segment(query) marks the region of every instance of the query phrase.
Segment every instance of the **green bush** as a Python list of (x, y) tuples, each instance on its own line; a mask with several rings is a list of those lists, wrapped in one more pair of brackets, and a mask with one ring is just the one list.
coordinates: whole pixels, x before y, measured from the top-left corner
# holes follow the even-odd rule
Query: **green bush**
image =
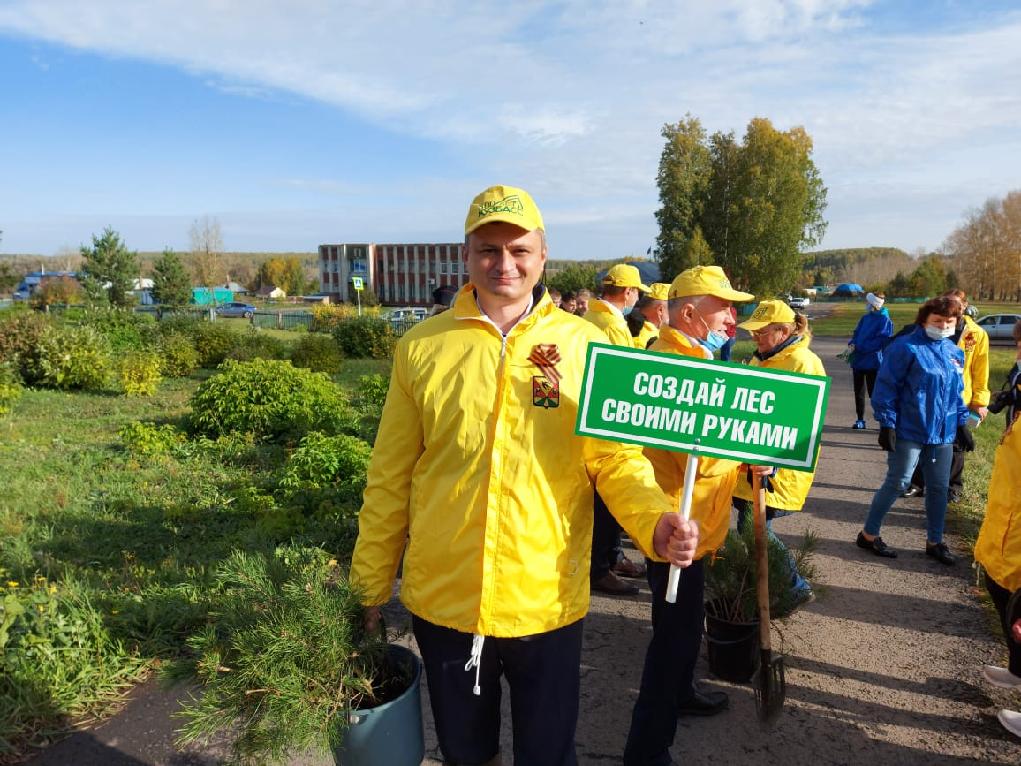
[(13, 366), (13, 368), (26, 384), (32, 384), (36, 382), (33, 376), (36, 364), (39, 341), (46, 329), (52, 326), (52, 322), (45, 316), (34, 312), (15, 312), (0, 320), (0, 363), (6, 363)]
[(161, 378), (161, 360), (156, 354), (144, 352), (135, 352), (127, 355), (120, 360), (118, 372), (121, 385), (126, 395), (131, 396), (151, 396), (155, 394)]
[(28, 370), (30, 379), (44, 387), (68, 390), (82, 389), (89, 390), (101, 389), (105, 385), (111, 365), (111, 352), (106, 338), (89, 326), (75, 327), (48, 327), (39, 338), (35, 359), (31, 359)]
[(80, 322), (93, 328), (106, 338), (115, 354), (131, 351), (143, 350), (151, 345), (157, 340), (158, 328), (154, 317), (148, 314), (135, 312), (129, 309), (110, 307), (88, 307), (80, 317)]
[(218, 568), (215, 619), (188, 642), (194, 656), (172, 665), (167, 675), (172, 679), (199, 682), (199, 696), (184, 706), (182, 742), (205, 741), (221, 730), (230, 733), (235, 759), (247, 763), (280, 762), (291, 754), (314, 747), (324, 750), (338, 745), (346, 730), (347, 716), (342, 712), (369, 706), (388, 690), (403, 691), (411, 677), (411, 668), (402, 667), (388, 675), (385, 669), (386, 636), (365, 633), (358, 592), (337, 572), (337, 563), (321, 550), (288, 547), (269, 555), (236, 551)]
[(249, 362), (225, 361), (217, 374), (203, 383), (192, 397), (192, 424), (197, 431), (210, 435), (250, 432), (261, 437), (275, 438), (286, 436), (299, 437), (312, 430), (334, 433), (352, 429), (354, 424), (344, 393), (325, 375), (294, 367), (287, 361), (257, 359)]
[(362, 358), (391, 359), (396, 338), (389, 322), (382, 318), (371, 316), (361, 316), (338, 323), (332, 332), (344, 356), (348, 358)]
[(191, 374), (199, 367), (200, 357), (189, 336), (180, 332), (170, 332), (162, 335), (159, 346), (161, 361), (161, 373), (168, 377), (185, 377)]
[(22, 393), (20, 378), (12, 364), (0, 362), (0, 416), (3, 416), (11, 412), (15, 403), (20, 397)]
[(253, 327), (247, 333), (235, 335), (234, 345), (227, 354), (226, 358), (238, 361), (250, 361), (256, 359), (283, 359), (287, 357), (287, 347), (284, 342), (272, 336), (261, 333)]
[(374, 444), (389, 386), (389, 377), (377, 374), (360, 376), (353, 400), (353, 405), (358, 424), (358, 435), (368, 443)]
[(302, 439), (298, 447), (289, 457), (280, 486), (292, 494), (306, 492), (310, 490), (328, 490), (338, 503), (359, 505), (365, 487), (367, 470), (371, 455), (371, 446), (358, 438), (346, 435), (328, 436), (318, 432), (311, 432)]
[(335, 339), (327, 335), (309, 333), (299, 339), (292, 353), (291, 360), (294, 366), (308, 369), (314, 372), (321, 372), (333, 375), (340, 371), (343, 357)]
[(201, 367), (215, 368), (225, 360), (238, 342), (238, 334), (223, 322), (206, 322), (195, 323), (192, 328), (192, 335), (195, 347), (199, 354)]
[(125, 425), (118, 431), (118, 435), (128, 450), (136, 454), (148, 457), (172, 453), (184, 445), (186, 441), (186, 436), (172, 425), (157, 426), (154, 423), (135, 421)]

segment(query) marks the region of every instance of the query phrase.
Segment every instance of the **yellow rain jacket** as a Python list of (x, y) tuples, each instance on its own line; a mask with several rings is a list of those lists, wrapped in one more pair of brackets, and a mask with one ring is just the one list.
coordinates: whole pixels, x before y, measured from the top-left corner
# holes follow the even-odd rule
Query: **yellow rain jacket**
[(591, 301), (583, 318), (603, 331), (610, 344), (626, 347), (634, 347), (634, 339), (631, 334), (623, 314), (600, 299)]
[(1016, 421), (1006, 433), (996, 451), (988, 495), (985, 517), (974, 550), (974, 557), (992, 579), (1002, 587), (1013, 592), (1021, 587), (1021, 425)]
[[(766, 502), (769, 507), (781, 510), (800, 511), (804, 504), (814, 479), (814, 473), (781, 468), (771, 478), (774, 491), (766, 493)], [(792, 344), (763, 362), (753, 356), (749, 365), (814, 375), (825, 376), (826, 372), (819, 357), (809, 349), (809, 339), (803, 336), (801, 340)], [(753, 498), (752, 488), (743, 476), (737, 483), (733, 496), (752, 502)]]
[(649, 341), (657, 338), (660, 330), (656, 325), (650, 322), (646, 321), (640, 331), (638, 336), (633, 339), (635, 347), (639, 349), (644, 350), (648, 348)]
[[(741, 462), (699, 455), (696, 480), (693, 489), (691, 518), (698, 522), (700, 539), (694, 558), (698, 559), (722, 547), (730, 523), (732, 494), (739, 475)], [(645, 454), (653, 465), (658, 483), (671, 500), (674, 510), (679, 510), (683, 488), (687, 456), (683, 453), (645, 447)], [(682, 333), (668, 326), (660, 328), (659, 337), (649, 350), (705, 359), (709, 357), (703, 347), (691, 341)]]
[(969, 317), (964, 316), (965, 328), (958, 342), (958, 346), (965, 352), (964, 369), (963, 373), (964, 389), (962, 396), (965, 405), (973, 409), (986, 406), (990, 403), (990, 392), (988, 387), (989, 369), (989, 335)]
[[(655, 475), (638, 447), (575, 436), (574, 429), (587, 345), (606, 337), (588, 322), (557, 309), (540, 287), (535, 307), (505, 336), (479, 310), (471, 284), (462, 288), (452, 309), (417, 324), (397, 343), (390, 387), (370, 465), (350, 579), (363, 589), (366, 606), (388, 602), (402, 553), (405, 557), (400, 598), (411, 612), (432, 623), (468, 633), (500, 637), (519, 637), (550, 631), (581, 619), (588, 610), (593, 498), (593, 484), (636, 544), (649, 556), (655, 527), (662, 513), (673, 510), (655, 481)], [(541, 344), (556, 344), (560, 386), (551, 385), (530, 355)]]

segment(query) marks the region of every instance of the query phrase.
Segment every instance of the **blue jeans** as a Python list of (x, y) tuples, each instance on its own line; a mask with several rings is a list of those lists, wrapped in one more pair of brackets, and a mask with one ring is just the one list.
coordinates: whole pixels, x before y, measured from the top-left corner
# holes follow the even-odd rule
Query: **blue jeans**
[(927, 541), (931, 543), (942, 543), (948, 499), (948, 490), (954, 444), (922, 444), (898, 438), (895, 451), (887, 453), (888, 470), (884, 482), (874, 496), (864, 526), (864, 531), (870, 535), (879, 535), (883, 519), (896, 500), (908, 488), (915, 466), (920, 464), (926, 485), (925, 506), (927, 521)]
[[(785, 552), (791, 573), (791, 588), (794, 592), (811, 590), (810, 584), (798, 571), (793, 555), (786, 547), (782, 540), (772, 531), (771, 523), (773, 519), (789, 515), (794, 512), (767, 507), (766, 512), (766, 523), (767, 535), (777, 543)], [(754, 507), (753, 502), (738, 498), (734, 498), (733, 503), (738, 512), (737, 523), (737, 529), (739, 533), (743, 533), (747, 525), (753, 523)]]

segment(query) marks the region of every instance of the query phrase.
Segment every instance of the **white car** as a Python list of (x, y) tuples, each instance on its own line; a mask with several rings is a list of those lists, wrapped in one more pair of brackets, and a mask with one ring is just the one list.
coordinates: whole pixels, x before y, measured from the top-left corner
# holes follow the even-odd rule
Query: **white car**
[(788, 300), (788, 304), (792, 309), (799, 310), (807, 308), (810, 304), (810, 299), (806, 297), (793, 297)]
[(1021, 315), (1015, 314), (996, 314), (983, 317), (976, 323), (986, 331), (990, 339), (1010, 340), (1013, 336), (1012, 335), (1015, 324), (1021, 319)]

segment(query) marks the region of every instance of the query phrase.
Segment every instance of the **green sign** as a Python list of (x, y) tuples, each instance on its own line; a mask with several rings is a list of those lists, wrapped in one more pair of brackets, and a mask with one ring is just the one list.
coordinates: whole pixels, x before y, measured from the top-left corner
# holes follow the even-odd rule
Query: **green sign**
[(577, 434), (674, 450), (807, 471), (814, 471), (828, 398), (829, 378), (667, 354), (594, 343), (589, 345), (576, 427)]
[(364, 281), (362, 277), (352, 276), (351, 279), (354, 290), (358, 292), (363, 291), (364, 287)]

